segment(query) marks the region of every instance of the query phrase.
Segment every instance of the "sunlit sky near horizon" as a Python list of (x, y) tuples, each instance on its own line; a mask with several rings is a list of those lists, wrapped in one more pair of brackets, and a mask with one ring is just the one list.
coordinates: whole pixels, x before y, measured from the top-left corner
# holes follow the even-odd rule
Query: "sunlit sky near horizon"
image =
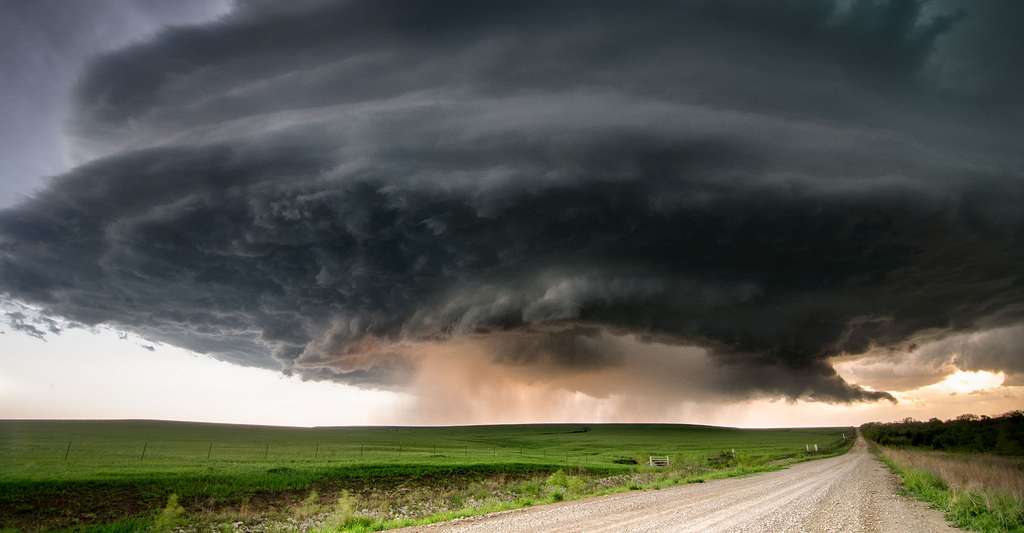
[(819, 9), (773, 10), (742, 2), (659, 2), (629, 10), (610, 2), (489, 6), (468, 2), (405, 5), (394, 0), (337, 2), (190, 1), (0, 2), (0, 418), (155, 419), (301, 426), (483, 424), (543, 422), (669, 422), (755, 427), (855, 425), (870, 421), (999, 414), (1024, 407), (1024, 156), (1014, 142), (1024, 130), (1024, 75), (998, 59), (1024, 53), (1024, 39), (1012, 24), (1023, 3), (940, 0), (923, 5), (896, 0), (862, 8), (824, 0)]
[(490, 423), (571, 422), (650, 422), (706, 424), (739, 427), (812, 427), (849, 425), (906, 418), (952, 418), (966, 412), (993, 415), (1019, 408), (1024, 398), (1024, 387), (1000, 387), (1004, 376), (989, 372), (958, 372), (935, 384), (898, 394), (899, 403), (833, 405), (800, 401), (767, 400), (720, 405), (694, 404), (662, 405), (663, 410), (624, 417), (615, 409), (616, 399), (599, 399), (580, 394), (566, 394), (559, 404), (542, 413), (522, 413), (510, 404), (511, 417), (504, 413), (478, 413), (454, 403), (448, 412), (431, 420), (416, 416), (415, 397), (403, 392), (364, 389), (331, 382), (310, 382), (264, 369), (242, 367), (166, 345), (149, 352), (138, 338), (121, 339), (115, 330), (92, 332), (69, 331), (44, 342), (21, 334), (2, 337), (5, 353), (0, 370), (0, 418), (55, 419), (152, 419), (290, 426), (398, 425), (448, 425)]

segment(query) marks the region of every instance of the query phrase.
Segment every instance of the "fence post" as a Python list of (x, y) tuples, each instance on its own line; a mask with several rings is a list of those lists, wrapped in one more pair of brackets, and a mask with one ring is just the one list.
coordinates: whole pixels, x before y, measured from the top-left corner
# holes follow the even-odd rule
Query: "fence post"
[(319, 442), (317, 442), (314, 454), (314, 459), (318, 458)]
[(144, 441), (144, 446), (141, 453), (140, 461), (144, 461), (145, 456), (148, 445), (148, 441)]
[(72, 444), (72, 441), (68, 441), (68, 443), (64, 457), (64, 461), (67, 462), (71, 448)]
[(207, 460), (211, 459), (213, 446), (213, 441), (210, 441), (209, 445), (208, 450)]

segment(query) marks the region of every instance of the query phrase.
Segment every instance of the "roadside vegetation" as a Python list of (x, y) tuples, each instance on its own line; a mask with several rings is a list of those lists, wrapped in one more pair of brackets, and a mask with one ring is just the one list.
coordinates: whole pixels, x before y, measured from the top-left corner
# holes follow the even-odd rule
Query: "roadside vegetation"
[[(438, 428), (354, 428), (294, 429), (141, 422), (80, 423), (68, 461), (62, 457), (68, 450), (52, 437), (69, 438), (67, 423), (0, 423), (0, 496), (0, 529), (86, 531), (372, 531), (447, 520), (528, 506), (630, 490), (643, 490), (778, 469), (795, 462), (843, 453), (852, 442), (853, 429), (744, 430), (699, 426), (665, 425), (545, 425)], [(646, 466), (649, 455), (670, 456), (672, 466), (660, 468)], [(175, 448), (170, 437), (176, 437), (184, 443)], [(215, 451), (206, 459), (212, 439)]]
[(944, 422), (936, 420), (921, 422), (910, 420), (887, 424), (867, 424), (862, 427), (862, 434), (874, 443), (872, 448), (899, 477), (907, 493), (944, 512), (951, 523), (968, 530), (986, 532), (1024, 532), (1024, 458), (1021, 454), (1024, 449), (1024, 414), (1017, 411), (998, 417), (991, 418), (966, 415)]
[(861, 426), (861, 432), (866, 438), (883, 446), (892, 447), (911, 447), (944, 451), (986, 453), (1005, 455), (1024, 455), (1024, 411), (1017, 410), (996, 417), (980, 416), (968, 414), (946, 421), (933, 418), (927, 421), (918, 421), (911, 419), (893, 423), (871, 423)]

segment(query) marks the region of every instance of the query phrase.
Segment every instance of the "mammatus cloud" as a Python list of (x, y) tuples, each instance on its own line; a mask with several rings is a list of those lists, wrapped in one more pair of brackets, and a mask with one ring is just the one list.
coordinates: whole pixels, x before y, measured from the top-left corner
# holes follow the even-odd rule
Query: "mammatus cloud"
[[(667, 396), (808, 398), (831, 403), (892, 398), (844, 381), (832, 369), (830, 357), (1024, 323), (1024, 184), (1021, 155), (1006, 139), (1023, 125), (1020, 108), (1007, 109), (1006, 79), (978, 72), (970, 85), (948, 83), (948, 68), (973, 56), (970, 43), (943, 48), (960, 31), (977, 31), (969, 3), (924, 5), (918, 2), (790, 2), (781, 8), (751, 1), (653, 2), (632, 10), (617, 2), (536, 1), (505, 6), (460, 2), (373, 1), (241, 2), (233, 14), (210, 25), (171, 29), (148, 42), (97, 59), (79, 84), (71, 132), (81, 165), (29, 200), (0, 213), (0, 291), (78, 323), (111, 325), (234, 362), (360, 384), (401, 387), (453, 362), (481, 359), (494, 379), (544, 380), (599, 396), (617, 388)], [(631, 376), (653, 365), (660, 370), (640, 383)]]

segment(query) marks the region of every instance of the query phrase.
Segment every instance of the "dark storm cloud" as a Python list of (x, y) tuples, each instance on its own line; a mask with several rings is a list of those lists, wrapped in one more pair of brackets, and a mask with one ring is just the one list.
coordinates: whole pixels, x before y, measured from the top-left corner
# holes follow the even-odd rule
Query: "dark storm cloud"
[(406, 346), (464, 337), (482, 340), (495, 360), (508, 366), (541, 364), (579, 372), (625, 364), (631, 354), (597, 341), (607, 334), (706, 347), (715, 359), (718, 389), (741, 397), (752, 392), (829, 401), (889, 398), (838, 378), (826, 358), (906, 342), (922, 332), (963, 332), (1024, 322), (1024, 213), (1020, 154), (1004, 138), (1022, 124), (1019, 109), (991, 112), (1006, 76), (978, 74), (969, 91), (946, 83), (944, 57), (971, 58), (969, 43), (953, 50), (938, 46), (971, 22), (971, 4), (922, 6), (919, 2), (654, 2), (633, 10), (618, 2), (378, 2), (244, 2), (233, 15), (211, 25), (166, 31), (152, 41), (100, 58), (80, 82), (72, 131), (77, 152), (93, 158), (19, 206), (0, 212), (0, 288), (10, 296), (84, 324), (106, 323), (238, 363), (363, 384), (398, 384), (416, 371)]
[(950, 335), (937, 340), (916, 340), (901, 350), (880, 350), (855, 359), (849, 363), (849, 371), (856, 376), (858, 382), (890, 390), (906, 390), (937, 382), (957, 370), (1003, 372), (1008, 385), (1024, 385), (1024, 326), (1017, 325), (975, 332)]
[(39, 188), (42, 177), (65, 171), (73, 164), (60, 141), (62, 124), (68, 109), (68, 95), (83, 66), (96, 55), (140, 40), (153, 34), (164, 25), (193, 23), (210, 19), (227, 10), (227, 0), (91, 0), (87, 2), (69, 2), (62, 0), (5, 1), (0, 7), (0, 90), (3, 96), (0, 100), (0, 193), (0, 206), (7, 207)]
[(14, 330), (45, 341), (46, 332), (35, 325), (27, 321), (26, 314), (19, 312), (7, 312), (5, 314), (8, 325)]

